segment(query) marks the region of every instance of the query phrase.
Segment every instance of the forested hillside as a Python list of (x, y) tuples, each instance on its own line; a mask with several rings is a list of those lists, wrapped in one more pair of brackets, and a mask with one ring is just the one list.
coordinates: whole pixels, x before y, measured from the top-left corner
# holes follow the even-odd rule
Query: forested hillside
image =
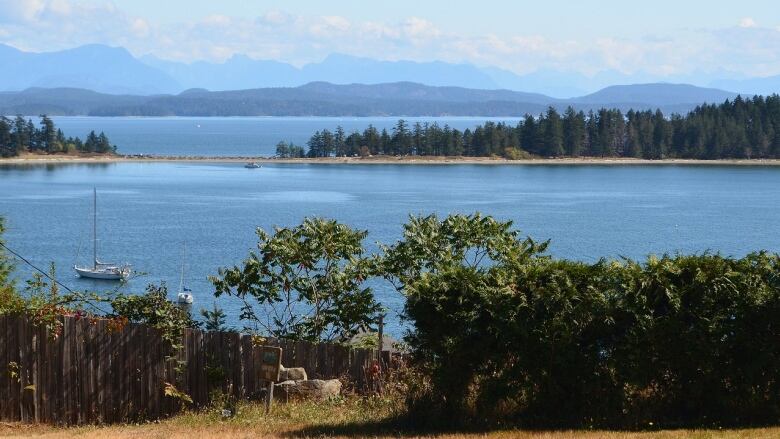
[(385, 155), (454, 156), (499, 156), (517, 158), (530, 154), (545, 157), (628, 157), (652, 159), (675, 158), (708, 159), (735, 158), (780, 158), (780, 95), (766, 97), (738, 98), (717, 105), (701, 105), (685, 116), (673, 113), (669, 118), (660, 111), (629, 111), (624, 114), (620, 109), (603, 109), (586, 113), (570, 107), (561, 115), (553, 106), (538, 116), (527, 115), (516, 125), (488, 122), (471, 130), (461, 131), (437, 124), (417, 123), (411, 126), (401, 119), (390, 133), (370, 126), (362, 132), (345, 133), (340, 127), (334, 132), (326, 130), (316, 132), (308, 142), (308, 157)]
[(341, 85), (322, 82), (315, 82), (301, 86), (222, 91), (210, 91), (200, 88), (187, 90), (177, 95), (156, 95), (150, 96), (105, 94), (82, 89), (64, 88), (43, 89), (33, 88), (18, 92), (0, 92), (0, 115), (29, 114), (112, 116), (187, 116), (198, 117), (221, 116), (374, 116), (413, 117), (417, 116), (444, 117), (458, 116), (501, 117), (517, 117), (526, 113), (537, 114), (551, 106), (562, 112), (569, 106), (585, 112), (602, 108), (614, 108), (623, 111), (633, 110), (660, 109), (665, 112), (685, 114), (702, 103), (719, 103), (737, 97), (735, 93), (680, 84), (638, 84), (608, 88), (593, 94), (573, 99), (558, 99), (539, 94), (504, 90), (484, 90), (455, 87), (436, 87), (410, 82)]

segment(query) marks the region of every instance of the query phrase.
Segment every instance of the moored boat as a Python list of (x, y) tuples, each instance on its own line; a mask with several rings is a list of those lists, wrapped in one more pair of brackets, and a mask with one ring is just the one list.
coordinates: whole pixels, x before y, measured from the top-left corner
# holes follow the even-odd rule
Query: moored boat
[(188, 305), (194, 303), (194, 297), (191, 290), (184, 285), (184, 279), (186, 259), (186, 241), (183, 245), (182, 264), (181, 270), (179, 290), (177, 294), (177, 301), (181, 304)]
[(128, 278), (132, 272), (130, 264), (121, 265), (110, 263), (104, 263), (99, 261), (97, 255), (97, 212), (96, 189), (93, 188), (93, 264), (91, 267), (74, 265), (74, 269), (79, 277), (103, 280), (123, 280)]

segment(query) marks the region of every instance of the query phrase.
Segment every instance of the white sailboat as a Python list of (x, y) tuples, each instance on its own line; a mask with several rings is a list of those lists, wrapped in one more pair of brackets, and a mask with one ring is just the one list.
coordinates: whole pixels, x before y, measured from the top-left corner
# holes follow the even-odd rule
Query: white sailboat
[(195, 301), (191, 290), (184, 285), (184, 276), (186, 260), (186, 241), (183, 245), (183, 254), (181, 271), (180, 280), (179, 290), (177, 295), (177, 299), (180, 304), (191, 304)]
[(87, 278), (105, 280), (122, 280), (128, 278), (131, 273), (131, 266), (126, 264), (122, 265), (100, 262), (97, 256), (97, 216), (96, 211), (97, 207), (96, 200), (96, 189), (93, 188), (93, 267), (81, 267), (74, 264), (74, 269), (80, 277)]

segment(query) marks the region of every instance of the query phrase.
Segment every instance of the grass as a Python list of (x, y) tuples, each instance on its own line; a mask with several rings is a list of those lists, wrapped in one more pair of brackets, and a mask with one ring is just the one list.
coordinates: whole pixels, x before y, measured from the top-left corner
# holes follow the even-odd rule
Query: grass
[[(63, 438), (76, 436), (89, 439), (118, 438), (184, 438), (188, 439), (205, 438), (223, 439), (234, 438), (277, 438), (338, 437), (352, 438), (361, 437), (419, 437), (418, 434), (396, 430), (391, 420), (398, 412), (398, 404), (389, 399), (373, 398), (348, 398), (321, 403), (305, 402), (275, 405), (271, 414), (266, 417), (262, 404), (240, 404), (236, 417), (224, 418), (219, 410), (188, 412), (163, 421), (132, 425), (106, 426), (91, 426), (72, 428), (61, 428), (38, 425), (6, 424), (0, 423), (0, 437), (28, 437)], [(438, 433), (431, 436), (444, 439), (476, 438), (497, 439), (512, 438), (561, 439), (737, 439), (780, 438), (779, 428), (728, 430), (678, 430), (651, 432), (561, 431), (526, 431), (510, 430), (481, 433)]]

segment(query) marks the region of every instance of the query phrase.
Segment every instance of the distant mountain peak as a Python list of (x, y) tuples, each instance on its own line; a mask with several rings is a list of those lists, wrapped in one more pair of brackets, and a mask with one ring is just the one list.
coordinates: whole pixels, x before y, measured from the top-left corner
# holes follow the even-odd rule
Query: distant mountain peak
[(179, 93), (179, 96), (193, 95), (197, 95), (209, 93), (209, 90), (208, 90), (204, 88), (190, 88)]
[[(273, 87), (295, 87), (306, 84), (373, 84), (396, 84), (391, 87), (416, 87), (411, 83), (442, 87), (457, 87), (484, 91), (511, 90), (537, 96), (551, 96), (557, 99), (568, 99), (574, 96), (583, 96), (579, 100), (600, 99), (610, 94), (620, 95), (622, 89), (604, 88), (612, 84), (634, 84), (633, 97), (643, 89), (652, 94), (653, 87), (645, 74), (628, 75), (617, 71), (607, 70), (588, 76), (576, 72), (542, 69), (530, 73), (518, 74), (507, 69), (441, 61), (381, 60), (341, 53), (331, 53), (321, 61), (298, 67), (280, 61), (255, 59), (245, 54), (235, 54), (223, 62), (196, 61), (187, 63), (160, 59), (150, 54), (137, 58), (122, 47), (99, 44), (90, 44), (62, 51), (33, 53), (0, 44), (0, 90), (21, 90), (31, 86), (89, 88), (102, 92), (143, 94), (176, 93), (193, 88), (213, 90), (240, 90)], [(689, 95), (692, 102), (702, 96), (723, 97), (718, 91), (733, 90), (749, 95), (752, 89), (766, 93), (780, 90), (779, 77), (716, 83), (717, 89), (695, 91), (680, 83), (657, 84), (656, 90)], [(620, 99), (635, 99), (628, 95)]]

